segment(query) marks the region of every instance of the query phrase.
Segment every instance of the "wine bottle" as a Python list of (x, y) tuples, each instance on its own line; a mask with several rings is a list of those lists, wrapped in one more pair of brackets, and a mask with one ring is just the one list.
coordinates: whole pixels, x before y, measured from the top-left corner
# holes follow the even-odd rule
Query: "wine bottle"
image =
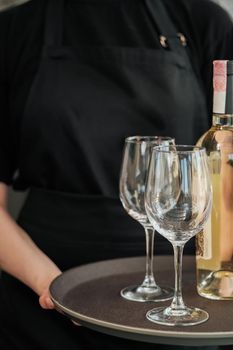
[(214, 90), (214, 97), (212, 127), (198, 140), (197, 145), (205, 147), (207, 152), (212, 180), (213, 198), (213, 204), (210, 219), (202, 232), (197, 235), (196, 241), (197, 251), (196, 255), (197, 275), (197, 290), (200, 295), (210, 299), (233, 299), (233, 61), (214, 61), (214, 76), (213, 80)]

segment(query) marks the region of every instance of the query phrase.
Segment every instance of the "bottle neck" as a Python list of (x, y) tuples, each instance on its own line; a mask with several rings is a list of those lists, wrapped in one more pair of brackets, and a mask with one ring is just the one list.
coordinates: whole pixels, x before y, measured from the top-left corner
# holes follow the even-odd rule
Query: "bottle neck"
[(213, 114), (219, 115), (216, 121), (221, 124), (226, 122), (228, 123), (232, 121), (227, 117), (233, 115), (233, 75), (232, 66), (231, 62), (227, 61), (223, 61), (219, 64), (215, 64), (214, 73), (214, 97), (213, 110)]
[(224, 127), (233, 127), (233, 114), (213, 114), (212, 120), (212, 124), (213, 126)]

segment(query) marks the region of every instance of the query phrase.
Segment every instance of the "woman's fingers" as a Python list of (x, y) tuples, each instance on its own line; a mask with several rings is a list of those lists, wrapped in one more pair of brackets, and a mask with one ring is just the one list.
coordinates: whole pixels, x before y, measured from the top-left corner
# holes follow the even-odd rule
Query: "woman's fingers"
[(39, 300), (40, 306), (44, 309), (54, 309), (54, 305), (49, 295), (49, 293), (50, 292), (46, 291), (40, 296)]

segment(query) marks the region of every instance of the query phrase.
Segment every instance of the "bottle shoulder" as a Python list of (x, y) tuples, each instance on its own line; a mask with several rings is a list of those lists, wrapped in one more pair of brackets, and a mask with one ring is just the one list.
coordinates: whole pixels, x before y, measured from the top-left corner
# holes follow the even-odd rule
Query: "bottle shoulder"
[(233, 149), (233, 128), (231, 127), (225, 127), (213, 126), (204, 134), (203, 134), (197, 142), (197, 146), (204, 147), (206, 148), (207, 152), (208, 153), (212, 151), (220, 151), (223, 145), (228, 146), (232, 149)]

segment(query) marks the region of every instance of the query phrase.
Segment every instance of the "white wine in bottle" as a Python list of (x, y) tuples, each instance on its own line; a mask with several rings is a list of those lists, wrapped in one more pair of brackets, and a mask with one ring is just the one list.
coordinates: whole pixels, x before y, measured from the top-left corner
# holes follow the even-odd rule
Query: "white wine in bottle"
[(196, 241), (197, 251), (196, 257), (197, 269), (197, 290), (200, 295), (210, 299), (233, 299), (233, 61), (214, 61), (214, 97), (213, 120), (211, 129), (204, 134), (199, 140), (197, 144), (206, 148), (209, 162), (212, 180), (213, 198), (213, 203), (211, 215), (209, 220), (203, 231), (197, 235)]

